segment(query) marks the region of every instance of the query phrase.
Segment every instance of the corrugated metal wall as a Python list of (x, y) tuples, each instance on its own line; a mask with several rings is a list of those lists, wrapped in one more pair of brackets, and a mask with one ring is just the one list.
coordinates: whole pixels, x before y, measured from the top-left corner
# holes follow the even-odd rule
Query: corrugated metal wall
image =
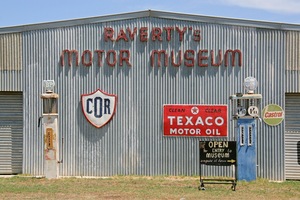
[(286, 179), (300, 179), (300, 175), (299, 171), (300, 167), (300, 136), (299, 117), (300, 119), (299, 111), (300, 89), (300, 73), (299, 75), (300, 67), (300, 32), (293, 31), (289, 31), (287, 34), (287, 50), (286, 54), (287, 60), (286, 68), (287, 66), (286, 77), (286, 102), (285, 109), (286, 113), (285, 124), (285, 169)]
[[(42, 81), (45, 80), (54, 79), (57, 81), (58, 74), (53, 72), (58, 70), (59, 66), (58, 61), (55, 57), (60, 50), (54, 48), (58, 43), (56, 40), (56, 33), (51, 30), (42, 30), (40, 31), (31, 31), (23, 33), (23, 64), (24, 62), (23, 71), (24, 76), (23, 79), (24, 85), (23, 89), (24, 99), (24, 119), (26, 120), (24, 124), (24, 136), (23, 173), (27, 174), (40, 175), (44, 175), (43, 162), (44, 164), (43, 150), (44, 146), (43, 133), (43, 127), (38, 127), (38, 121), (42, 114), (42, 101), (40, 97), (42, 93)], [(61, 122), (65, 122), (66, 118), (61, 118)], [(63, 98), (61, 100), (65, 100), (64, 98), (65, 94), (61, 93)], [(65, 104), (61, 101), (61, 107)], [(65, 125), (68, 126), (67, 122)]]
[(15, 174), (22, 173), (23, 141), (23, 100), (22, 102), (23, 97), (21, 92), (0, 92), (0, 174)]
[[(43, 175), (43, 149), (42, 128), (37, 127), (38, 118), (41, 114), (41, 101), (39, 96), (42, 92), (42, 79), (54, 79), (56, 83), (56, 92), (60, 94), (59, 107), (59, 131), (64, 140), (64, 146), (63, 163), (60, 168), (62, 176), (106, 176), (118, 174), (160, 175), (197, 175), (199, 166), (198, 143), (199, 138), (164, 138), (162, 131), (162, 110), (164, 104), (230, 104), (229, 96), (237, 92), (243, 92), (242, 84), (245, 77), (252, 76), (257, 78), (260, 86), (257, 92), (263, 95), (262, 107), (272, 102), (284, 106), (285, 71), (283, 67), (285, 63), (285, 44), (286, 36), (284, 31), (228, 25), (221, 25), (209, 23), (162, 19), (151, 17), (137, 19), (107, 22), (51, 29), (37, 30), (24, 32), (23, 36), (24, 106), (26, 123), (24, 125), (24, 156), (23, 173), (38, 175)], [(201, 68), (197, 66), (189, 68), (184, 66), (176, 67), (151, 67), (150, 58), (153, 49), (178, 50), (194, 49), (197, 53), (200, 49), (215, 50), (215, 55), (220, 48), (224, 52), (228, 49), (240, 49), (243, 54), (243, 62), (242, 67), (224, 67), (226, 66)], [(284, 126), (269, 127), (259, 122), (258, 139), (258, 176), (274, 180), (284, 180)], [(105, 27), (113, 27), (117, 33), (121, 28), (148, 27), (190, 27), (201, 30), (202, 41), (196, 44), (187, 39), (180, 43), (177, 35), (173, 36), (171, 42), (154, 42), (150, 40), (146, 43), (140, 42), (137, 37), (133, 42), (104, 42), (103, 33)], [(83, 51), (87, 49), (92, 51), (98, 49), (111, 50), (129, 49), (131, 53), (131, 60), (132, 67), (122, 66), (110, 67), (105, 64), (101, 68), (94, 65), (90, 67), (81, 66), (76, 67), (60, 66), (60, 55), (63, 49), (77, 49), (80, 56)], [(94, 91), (98, 88), (109, 93), (117, 94), (118, 98), (116, 114), (110, 123), (100, 129), (95, 128), (87, 122), (82, 113), (80, 102), (80, 95)], [(230, 170), (217, 167), (209, 167), (204, 170), (206, 175), (231, 175)], [(234, 140), (235, 121), (230, 121), (229, 140)]]
[(287, 34), (287, 38), (286, 43), (287, 47), (286, 56), (287, 60), (286, 65), (287, 72), (286, 73), (286, 83), (287, 81), (286, 87), (286, 91), (292, 93), (300, 92), (300, 64), (300, 33), (296, 31), (288, 31)]
[[(257, 44), (257, 67), (259, 71), (258, 75), (259, 79), (259, 91), (262, 95), (263, 98), (262, 103), (262, 108), (269, 104), (277, 104), (284, 108), (285, 82), (285, 57), (279, 55), (285, 55), (285, 46), (286, 36), (284, 31), (263, 29), (258, 29), (257, 32), (258, 37)], [(258, 134), (257, 138), (258, 146), (257, 144), (258, 160), (258, 176), (274, 180), (280, 180), (284, 179), (284, 123), (274, 127), (269, 126), (262, 122), (260, 128), (257, 133)]]
[(300, 126), (299, 122), (300, 116), (300, 106), (299, 108), (300, 102), (300, 94), (291, 93), (287, 93), (286, 95), (285, 120), (286, 118), (285, 140), (285, 162), (286, 164), (285, 169), (286, 179), (295, 179), (299, 180), (300, 178)]
[[(22, 33), (8, 33), (6, 29), (0, 36), (0, 91), (24, 91), (24, 135), (23, 174), (43, 175), (43, 138), (42, 127), (37, 126), (39, 116), (41, 116), (41, 107), (42, 79), (54, 79), (57, 85), (56, 90), (60, 95), (59, 113), (60, 133), (64, 139), (64, 144), (59, 147), (64, 149), (63, 156), (64, 161), (60, 168), (62, 176), (105, 176), (117, 174), (157, 175), (161, 174), (180, 175), (178, 174), (191, 175), (198, 174), (198, 142), (199, 138), (164, 138), (162, 131), (162, 104), (230, 104), (229, 96), (237, 92), (243, 92), (242, 84), (245, 77), (254, 75), (259, 81), (258, 93), (263, 95), (262, 108), (269, 104), (277, 104), (284, 108), (285, 92), (299, 92), (299, 61), (300, 32), (289, 30), (286, 25), (257, 22), (248, 22), (241, 20), (233, 20), (221, 21), (217, 18), (180, 15), (149, 11), (149, 14), (157, 17), (146, 17), (142, 12), (137, 14), (138, 18), (130, 14), (127, 20), (125, 15), (120, 16), (120, 20), (105, 18), (77, 21), (72, 21), (71, 26), (64, 26), (62, 22), (53, 25), (54, 28), (44, 29), (25, 27)], [(179, 66), (181, 67), (151, 67), (151, 50), (164, 50), (168, 52), (191, 49), (197, 52), (202, 49), (213, 50), (216, 56), (218, 50), (240, 49), (243, 55), (242, 67), (227, 67), (223, 66), (202, 68), (197, 66), (197, 59), (194, 67)], [(286, 146), (283, 123), (275, 127), (271, 127), (262, 122), (258, 124), (257, 138), (258, 156), (258, 176), (272, 180), (285, 180), (285, 166), (284, 155)], [(80, 95), (98, 89), (118, 95), (118, 101), (116, 113), (112, 121), (101, 129), (96, 129), (85, 120), (81, 110)], [(65, 49), (76, 49), (79, 53), (79, 61), (83, 51), (100, 49), (105, 51), (127, 49), (131, 52), (130, 61), (133, 67), (123, 66), (111, 67), (104, 63), (103, 67), (98, 67), (95, 62), (91, 67), (60, 66), (60, 54)], [(152, 27), (188, 27), (184, 41), (180, 42), (177, 34), (172, 35), (172, 40), (168, 42), (151, 41), (151, 36), (148, 42), (140, 42), (138, 33), (134, 41), (104, 42), (104, 27), (113, 27), (117, 35), (119, 29), (148, 27), (150, 33)], [(205, 167), (204, 171), (205, 175), (227, 176), (232, 174), (230, 168)], [(201, 41), (198, 43), (192, 42), (190, 28), (201, 30)], [(229, 121), (229, 140), (235, 140), (235, 121)], [(47, 28), (49, 24), (39, 27)], [(78, 25), (84, 21), (85, 25)], [(12, 32), (17, 32), (14, 27)], [(296, 26), (291, 27), (298, 30)]]
[(0, 91), (22, 91), (22, 38), (22, 34), (20, 33), (13, 33), (11, 34), (0, 34)]

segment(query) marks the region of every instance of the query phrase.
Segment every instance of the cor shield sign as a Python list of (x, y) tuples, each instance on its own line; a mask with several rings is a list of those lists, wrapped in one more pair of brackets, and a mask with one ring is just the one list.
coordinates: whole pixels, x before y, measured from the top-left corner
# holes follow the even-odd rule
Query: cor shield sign
[(117, 100), (117, 96), (112, 94), (109, 94), (104, 92), (99, 89), (97, 89), (97, 90), (89, 94), (82, 94), (81, 97), (82, 110), (86, 118), (91, 124), (97, 128), (100, 128), (108, 123), (112, 118), (115, 112)]
[(228, 137), (228, 119), (227, 121), (228, 112), (227, 105), (189, 105), (185, 104), (181, 105), (177, 104), (169, 105), (164, 105), (163, 112), (163, 126), (164, 136), (179, 136), (202, 137)]

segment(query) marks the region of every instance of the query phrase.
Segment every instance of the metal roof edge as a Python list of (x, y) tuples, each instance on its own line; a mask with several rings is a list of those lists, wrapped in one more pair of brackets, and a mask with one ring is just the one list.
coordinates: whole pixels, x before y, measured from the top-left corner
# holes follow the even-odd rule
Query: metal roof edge
[(229, 18), (216, 16), (207, 16), (195, 14), (174, 13), (161, 11), (151, 11), (151, 16), (156, 17), (170, 19), (183, 20), (201, 22), (219, 24), (224, 25), (228, 25), (243, 26), (259, 28), (272, 29), (287, 30), (291, 30), (300, 31), (300, 24), (283, 23), (279, 22), (273, 22), (256, 20), (244, 19)]
[(90, 17), (73, 19), (56, 21), (51, 22), (47, 22), (32, 24), (20, 25), (8, 27), (0, 27), (0, 34), (11, 33), (29, 31), (44, 29), (58, 28), (72, 26), (88, 24), (104, 22), (110, 21), (114, 21), (130, 19), (136, 18), (147, 17), (149, 16), (149, 11), (139, 11), (135, 12), (125, 13), (106, 15), (94, 17)]
[(253, 27), (257, 28), (274, 29), (293, 31), (300, 31), (300, 24), (293, 24), (274, 22), (261, 21), (244, 19), (238, 19), (221, 17), (213, 16), (206, 16), (195, 14), (191, 14), (171, 12), (164, 11), (150, 10), (143, 10), (145, 11), (140, 11), (124, 13), (107, 15), (100, 16), (75, 19), (57, 21), (40, 23), (34, 24), (22, 25), (7, 27), (0, 27), (0, 34), (21, 32), (28, 31), (43, 29), (47, 29), (64, 27), (96, 23), (111, 21), (114, 21), (130, 19), (145, 17), (154, 17), (168, 19), (182, 20), (199, 22), (210, 23), (225, 25), (231, 25)]

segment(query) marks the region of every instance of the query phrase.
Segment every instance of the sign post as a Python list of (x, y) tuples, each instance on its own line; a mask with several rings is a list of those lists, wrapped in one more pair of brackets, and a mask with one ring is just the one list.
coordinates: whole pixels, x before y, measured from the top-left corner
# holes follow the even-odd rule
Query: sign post
[[(199, 141), (199, 156), (200, 164), (199, 168), (200, 174), (200, 186), (197, 188), (200, 190), (205, 190), (204, 182), (206, 184), (232, 184), (232, 190), (235, 191), (236, 187), (237, 178), (236, 169), (237, 158), (236, 147), (236, 142), (234, 141)], [(226, 166), (233, 166), (233, 171), (234, 177), (230, 179), (229, 178), (225, 179), (211, 179), (203, 178), (202, 175), (202, 165)]]

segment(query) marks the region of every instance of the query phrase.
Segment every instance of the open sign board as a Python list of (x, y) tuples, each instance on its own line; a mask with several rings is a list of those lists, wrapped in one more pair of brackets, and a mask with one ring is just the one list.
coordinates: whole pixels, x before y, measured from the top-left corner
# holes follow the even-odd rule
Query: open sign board
[(228, 166), (236, 164), (236, 141), (199, 141), (200, 155), (200, 164), (211, 165)]

